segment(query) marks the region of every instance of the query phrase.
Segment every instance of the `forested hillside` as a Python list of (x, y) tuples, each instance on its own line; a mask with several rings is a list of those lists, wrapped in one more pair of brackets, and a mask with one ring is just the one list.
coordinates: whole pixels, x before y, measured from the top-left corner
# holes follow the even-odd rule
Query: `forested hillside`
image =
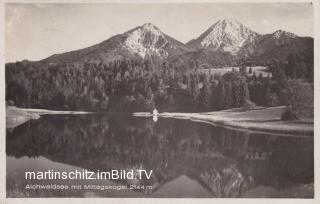
[(39, 63), (19, 62), (6, 65), (6, 101), (12, 100), (19, 107), (48, 108), (62, 110), (96, 110), (129, 112), (136, 111), (150, 111), (155, 107), (161, 110), (190, 111), (202, 111), (217, 110), (235, 107), (244, 107), (251, 104), (250, 100), (257, 105), (272, 106), (286, 104), (285, 93), (287, 89), (286, 80), (287, 76), (297, 76), (289, 71), (285, 72), (286, 64), (275, 63), (269, 67), (273, 73), (273, 77), (249, 76), (244, 70), (229, 72), (223, 75), (213, 74), (209, 75), (199, 71), (195, 63), (182, 69), (165, 61), (141, 60), (134, 60), (130, 61), (117, 61), (110, 63), (80, 63), (45, 65)]
[[(90, 47), (65, 53), (53, 55), (37, 62), (24, 61), (6, 64), (6, 101), (21, 107), (36, 108), (44, 108), (62, 110), (89, 110), (115, 112), (149, 111), (156, 107), (162, 111), (210, 111), (238, 107), (249, 109), (257, 105), (265, 106), (288, 105), (290, 97), (293, 93), (290, 84), (295, 83), (300, 84), (306, 82), (313, 90), (313, 39), (300, 37), (285, 31), (277, 31), (272, 34), (260, 35), (235, 20), (222, 20), (217, 22), (195, 40), (191, 41), (185, 45), (164, 33), (157, 27), (149, 23), (140, 26)], [(250, 69), (252, 73), (247, 73), (246, 66), (258, 65), (266, 67), (271, 74), (267, 76), (260, 76)], [(203, 70), (229, 66), (236, 66), (241, 68), (222, 74), (209, 74)], [(313, 96), (313, 93), (305, 93)]]

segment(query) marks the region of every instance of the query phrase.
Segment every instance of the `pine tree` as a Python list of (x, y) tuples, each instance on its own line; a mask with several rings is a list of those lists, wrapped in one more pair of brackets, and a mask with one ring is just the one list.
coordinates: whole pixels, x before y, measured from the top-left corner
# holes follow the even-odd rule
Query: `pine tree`
[(240, 105), (240, 85), (238, 81), (233, 81), (232, 84), (232, 89), (233, 103), (233, 107), (239, 107)]
[(218, 85), (218, 105), (219, 109), (224, 109), (227, 107), (226, 103), (227, 105), (226, 100), (226, 94), (225, 85), (223, 81), (220, 81)]
[(225, 84), (225, 100), (226, 108), (227, 108), (231, 107), (233, 103), (232, 90), (232, 85), (231, 83), (227, 81)]
[(274, 106), (278, 105), (278, 98), (276, 94), (271, 92), (271, 90), (269, 86), (268, 86), (265, 93), (265, 102), (267, 106)]
[(199, 98), (199, 103), (201, 107), (199, 107), (203, 110), (208, 110), (210, 107), (210, 92), (207, 80), (205, 79), (203, 82), (203, 86), (200, 91)]
[(297, 59), (296, 55), (292, 54), (288, 55), (287, 59), (288, 63), (286, 68), (286, 72), (288, 76), (289, 76), (293, 79), (295, 79), (297, 74)]
[(247, 83), (245, 79), (243, 79), (242, 81), (241, 79), (240, 86), (240, 104), (239, 104), (241, 107), (244, 106), (244, 105), (249, 98), (250, 96), (249, 97), (249, 92)]

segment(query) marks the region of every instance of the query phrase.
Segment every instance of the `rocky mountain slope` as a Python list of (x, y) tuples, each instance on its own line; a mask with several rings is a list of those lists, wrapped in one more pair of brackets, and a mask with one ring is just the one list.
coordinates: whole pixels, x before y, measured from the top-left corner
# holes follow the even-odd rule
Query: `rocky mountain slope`
[(111, 61), (123, 59), (144, 58), (148, 57), (155, 56), (162, 58), (166, 58), (169, 56), (183, 53), (189, 51), (189, 48), (182, 43), (172, 38), (164, 33), (157, 27), (150, 23), (147, 23), (143, 25), (135, 28), (122, 34), (117, 35), (112, 37), (107, 40), (93, 46), (78, 50), (60, 54), (53, 55), (43, 60), (42, 62), (55, 63), (62, 63), (85, 61)]
[(201, 65), (209, 67), (222, 66), (233, 66), (238, 65), (243, 62), (249, 61), (255, 64), (265, 64), (274, 59), (282, 60), (286, 60), (289, 54), (293, 54), (300, 55), (306, 61), (312, 61), (313, 57), (313, 38), (309, 37), (301, 37), (291, 33), (281, 30), (275, 31), (274, 33), (262, 35), (252, 30), (234, 19), (224, 19), (216, 22), (197, 38), (184, 44), (164, 33), (150, 22), (121, 34), (116, 35), (100, 43), (86, 48), (64, 53), (53, 55), (39, 62), (48, 64), (55, 63), (70, 63), (93, 62), (109, 62), (124, 59), (142, 59), (157, 58), (164, 59), (175, 63), (179, 66), (190, 65), (193, 61), (197, 61)]
[(285, 60), (289, 54), (297, 54), (303, 57), (310, 61), (313, 56), (313, 39), (310, 37), (301, 37), (296, 35), (292, 33), (281, 30), (278, 30), (273, 33), (260, 36), (258, 38), (257, 37), (253, 43), (247, 44), (240, 49), (239, 53), (241, 57), (250, 59), (253, 61), (262, 62), (266, 62), (272, 59)]
[(185, 53), (184, 55), (172, 57), (174, 62), (187, 64), (193, 61), (198, 61), (201, 65), (209, 67), (220, 66), (233, 66), (243, 62), (250, 62), (256, 64), (265, 64), (275, 59), (285, 61), (290, 54), (300, 55), (307, 63), (313, 59), (313, 38), (309, 37), (301, 37), (289, 32), (278, 30), (273, 33), (262, 35), (250, 29), (234, 19), (227, 19), (223, 20), (219, 20), (197, 38), (188, 42), (187, 46), (195, 51)]
[(232, 19), (227, 19), (223, 20), (219, 20), (207, 30), (197, 38), (187, 43), (187, 45), (194, 48), (199, 49), (203, 48), (208, 49), (215, 51), (222, 51), (229, 52), (235, 55), (240, 49), (240, 48), (247, 44), (254, 42), (256, 38), (260, 36), (259, 34), (251, 30), (236, 20)]

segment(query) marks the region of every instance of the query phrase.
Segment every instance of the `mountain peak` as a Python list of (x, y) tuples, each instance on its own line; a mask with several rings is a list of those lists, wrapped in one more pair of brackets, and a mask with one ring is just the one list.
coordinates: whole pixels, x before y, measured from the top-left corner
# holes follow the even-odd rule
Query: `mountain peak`
[(149, 28), (158, 29), (156, 26), (151, 23), (146, 23), (141, 26), (144, 28)]
[(188, 49), (185, 45), (163, 33), (161, 30), (151, 23), (146, 23), (126, 33), (126, 38), (123, 43), (123, 47), (127, 50), (138, 55), (143, 58), (147, 56), (158, 56), (162, 58), (168, 57), (170, 53), (177, 52), (183, 52)]
[(292, 38), (298, 37), (294, 34), (280, 29), (276, 31), (272, 34), (275, 39), (278, 39), (283, 37)]
[(128, 31), (125, 33), (131, 33), (139, 31), (140, 32), (149, 32), (158, 33), (162, 33), (160, 29), (153, 24), (151, 23), (144, 23), (144, 24), (134, 28), (134, 29)]
[(239, 50), (245, 43), (254, 41), (254, 40), (259, 34), (251, 30), (236, 20), (236, 19), (229, 18), (227, 19), (223, 19), (218, 21), (214, 24), (206, 31), (195, 40), (192, 43), (199, 47), (209, 48), (213, 50), (222, 50), (228, 52), (235, 53), (239, 51)]
[(141, 28), (146, 31), (154, 32), (158, 33), (161, 32), (160, 29), (151, 23), (146, 23), (142, 25)]
[(233, 24), (231, 23), (238, 24), (242, 24), (240, 22), (233, 18), (225, 18), (227, 19), (222, 19), (217, 22), (222, 23)]
[[(165, 52), (160, 52), (160, 48), (164, 46), (167, 41), (165, 39), (164, 35), (157, 27), (150, 23), (146, 23), (141, 26), (129, 32), (127, 37), (124, 43), (124, 47), (132, 52), (137, 54), (141, 56), (143, 58), (148, 54), (153, 53), (157, 53), (157, 55), (161, 56), (165, 56), (168, 54)], [(162, 39), (161, 43), (157, 42)]]
[(209, 28), (219, 28), (225, 30), (225, 29), (229, 29), (231, 27), (245, 27), (244, 25), (237, 20), (232, 18), (225, 18), (227, 19), (222, 19), (218, 21)]

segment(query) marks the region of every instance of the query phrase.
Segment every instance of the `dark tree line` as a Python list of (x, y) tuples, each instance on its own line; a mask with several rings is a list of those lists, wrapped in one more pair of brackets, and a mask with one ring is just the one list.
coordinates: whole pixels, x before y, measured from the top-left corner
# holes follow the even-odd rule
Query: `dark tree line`
[(273, 77), (258, 77), (254, 74), (250, 78), (244, 70), (229, 72), (223, 75), (213, 74), (206, 74), (198, 71), (199, 67), (198, 63), (191, 63), (190, 67), (178, 67), (174, 64), (163, 61), (149, 59), (145, 60), (115, 61), (111, 63), (92, 63), (48, 64), (21, 62), (6, 64), (6, 101), (10, 100), (20, 107), (46, 108), (64, 110), (96, 110), (129, 112), (136, 111), (150, 111), (155, 107), (161, 110), (200, 111), (218, 110), (237, 107), (246, 107), (254, 104), (268, 106), (285, 104), (286, 100), (283, 94), (287, 88), (286, 83), (288, 77), (287, 68), (290, 62), (286, 65), (276, 62), (270, 65)]
[(310, 81), (313, 81), (314, 76), (313, 67), (314, 61), (313, 63), (313, 58), (304, 59), (306, 58), (306, 57), (295, 54), (289, 54), (287, 58), (287, 63), (285, 66), (285, 73), (288, 78), (293, 79), (306, 78)]

